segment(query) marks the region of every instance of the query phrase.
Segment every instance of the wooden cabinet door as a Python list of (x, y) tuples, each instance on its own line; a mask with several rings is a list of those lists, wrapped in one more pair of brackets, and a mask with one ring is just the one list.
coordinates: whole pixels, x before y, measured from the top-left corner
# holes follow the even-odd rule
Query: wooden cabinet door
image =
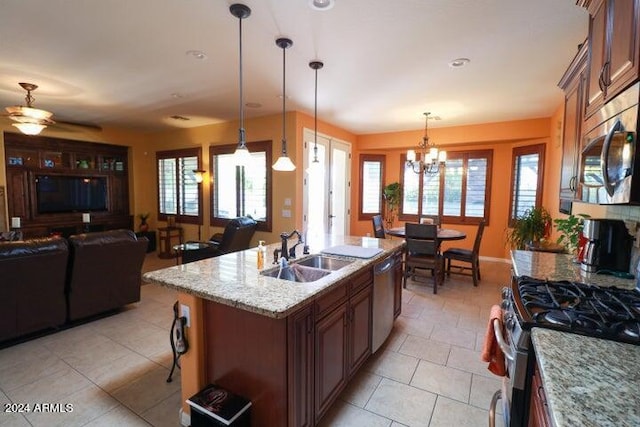
[(347, 363), (347, 304), (346, 302), (317, 322), (315, 326), (315, 418), (317, 422), (325, 413), (346, 383), (347, 375), (346, 369)]
[(551, 427), (552, 424), (547, 404), (546, 397), (538, 369), (536, 366), (532, 381), (531, 390), (531, 395), (529, 415), (528, 426), (531, 427)]
[(607, 1), (601, 0), (590, 10), (589, 39), (589, 73), (587, 91), (587, 114), (588, 116), (601, 107), (603, 103), (605, 87), (603, 78), (604, 76), (604, 66), (607, 61), (606, 39), (607, 29)]
[(313, 332), (314, 328), (313, 305), (309, 305), (288, 317), (288, 425), (294, 427), (306, 427), (314, 425), (313, 396), (314, 390), (313, 386), (314, 382), (314, 336)]
[(7, 187), (8, 209), (9, 215), (13, 217), (21, 217), (23, 222), (26, 218), (31, 218), (29, 211), (29, 204), (27, 171), (23, 169), (19, 169), (7, 168)]
[(565, 93), (564, 125), (563, 134), (563, 150), (560, 180), (560, 192), (559, 196), (561, 200), (574, 200), (576, 196), (578, 176), (578, 164), (581, 141), (582, 122), (584, 114), (584, 96), (586, 73), (586, 58), (587, 48), (586, 43), (581, 49), (559, 84)]
[(110, 197), (109, 199), (111, 203), (110, 210), (112, 214), (129, 214), (129, 206), (128, 183), (127, 177), (123, 175), (112, 175), (110, 178), (111, 189), (110, 187)]
[(372, 285), (365, 288), (350, 299), (349, 313), (348, 344), (348, 376), (351, 377), (371, 354), (372, 344)]
[(605, 96), (605, 101), (614, 97), (639, 77), (638, 61), (639, 53), (639, 33), (638, 27), (640, 23), (638, 18), (639, 0), (616, 0), (611, 3), (608, 12), (610, 16), (608, 22), (610, 27), (607, 45), (609, 50), (608, 61), (606, 68), (606, 82), (607, 88)]
[(640, 75), (639, 59), (640, 39), (640, 32), (637, 28), (640, 24), (640, 0), (602, 0), (594, 3), (589, 9), (591, 15), (589, 34), (590, 49), (589, 74), (587, 92), (587, 118), (635, 81)]

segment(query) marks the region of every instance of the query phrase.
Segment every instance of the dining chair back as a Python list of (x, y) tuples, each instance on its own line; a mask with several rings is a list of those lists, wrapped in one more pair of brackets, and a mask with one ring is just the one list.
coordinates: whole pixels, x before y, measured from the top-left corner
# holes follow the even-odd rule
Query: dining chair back
[(419, 223), (422, 224), (427, 224), (442, 225), (442, 221), (440, 216), (438, 215), (421, 215), (419, 218)]
[(432, 224), (420, 224), (406, 223), (405, 228), (406, 243), (405, 250), (405, 264), (403, 274), (403, 287), (406, 287), (407, 278), (410, 277), (414, 280), (418, 276), (427, 277), (426, 272), (430, 272), (433, 279), (433, 294), (437, 293), (438, 286), (442, 283), (444, 270), (444, 264), (442, 256), (439, 252), (440, 242), (437, 235), (437, 226)]
[[(443, 256), (446, 261), (446, 272), (448, 277), (452, 273), (451, 268), (459, 269), (457, 271), (453, 271), (454, 274), (470, 275), (473, 279), (473, 285), (477, 286), (481, 278), (479, 262), (479, 251), (485, 225), (485, 221), (484, 219), (479, 223), (473, 247), (473, 249), (455, 248), (447, 249), (443, 254)], [(452, 261), (457, 261), (457, 264), (452, 264)], [(464, 263), (470, 265), (460, 265), (459, 263)]]
[(383, 224), (383, 220), (381, 215), (374, 215), (372, 218), (373, 229), (374, 237), (379, 238), (385, 238), (385, 232)]

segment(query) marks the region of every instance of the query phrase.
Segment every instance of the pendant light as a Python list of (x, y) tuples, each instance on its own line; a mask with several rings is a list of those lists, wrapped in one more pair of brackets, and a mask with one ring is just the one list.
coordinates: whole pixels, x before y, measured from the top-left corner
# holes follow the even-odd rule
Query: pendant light
[(324, 64), (320, 61), (311, 61), (309, 65), (315, 72), (315, 81), (314, 104), (314, 138), (313, 155), (313, 159), (308, 169), (307, 168), (307, 173), (310, 173), (320, 168), (320, 163), (318, 158), (317, 137), (317, 115), (318, 81), (318, 70), (322, 68)]
[(250, 16), (251, 10), (248, 6), (241, 4), (232, 4), (229, 9), (232, 15), (238, 18), (239, 24), (239, 131), (238, 144), (233, 156), (236, 165), (246, 165), (250, 160), (250, 156), (249, 151), (246, 145), (246, 138), (244, 126), (244, 112), (242, 75), (242, 20)]
[(287, 38), (278, 38), (276, 41), (276, 45), (282, 49), (283, 53), (283, 73), (282, 116), (282, 151), (281, 155), (273, 166), (273, 169), (277, 171), (293, 171), (296, 167), (288, 156), (286, 146), (286, 88), (285, 84), (286, 78), (286, 56), (285, 52), (287, 48), (292, 47), (293, 41)]

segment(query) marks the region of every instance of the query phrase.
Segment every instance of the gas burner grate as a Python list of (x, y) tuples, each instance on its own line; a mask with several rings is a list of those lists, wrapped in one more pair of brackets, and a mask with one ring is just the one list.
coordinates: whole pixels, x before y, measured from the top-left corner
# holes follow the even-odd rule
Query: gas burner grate
[(523, 277), (518, 282), (513, 294), (519, 313), (523, 328), (530, 328), (534, 326), (545, 327), (610, 339), (640, 344), (640, 291), (615, 288), (605, 288), (569, 281), (549, 281)]

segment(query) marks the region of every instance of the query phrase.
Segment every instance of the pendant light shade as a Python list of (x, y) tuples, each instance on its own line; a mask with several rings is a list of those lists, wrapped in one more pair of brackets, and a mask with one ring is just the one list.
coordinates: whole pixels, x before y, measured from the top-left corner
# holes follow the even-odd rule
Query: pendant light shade
[(288, 156), (286, 145), (286, 66), (286, 49), (292, 46), (293, 42), (287, 38), (278, 38), (276, 41), (276, 45), (282, 49), (283, 53), (283, 73), (282, 114), (282, 150), (281, 155), (272, 167), (277, 171), (293, 171), (296, 167)]
[(315, 71), (314, 110), (314, 139), (313, 154), (313, 158), (307, 170), (307, 173), (312, 173), (320, 169), (321, 166), (318, 158), (317, 135), (317, 109), (318, 87), (318, 70), (322, 68), (324, 64), (320, 61), (311, 61), (308, 66)]
[(250, 159), (249, 151), (246, 145), (246, 138), (244, 126), (244, 113), (243, 90), (242, 55), (242, 20), (250, 16), (251, 10), (248, 6), (241, 4), (232, 4), (229, 9), (232, 15), (238, 18), (239, 24), (239, 129), (238, 144), (234, 154), (234, 160), (237, 165), (246, 165)]

